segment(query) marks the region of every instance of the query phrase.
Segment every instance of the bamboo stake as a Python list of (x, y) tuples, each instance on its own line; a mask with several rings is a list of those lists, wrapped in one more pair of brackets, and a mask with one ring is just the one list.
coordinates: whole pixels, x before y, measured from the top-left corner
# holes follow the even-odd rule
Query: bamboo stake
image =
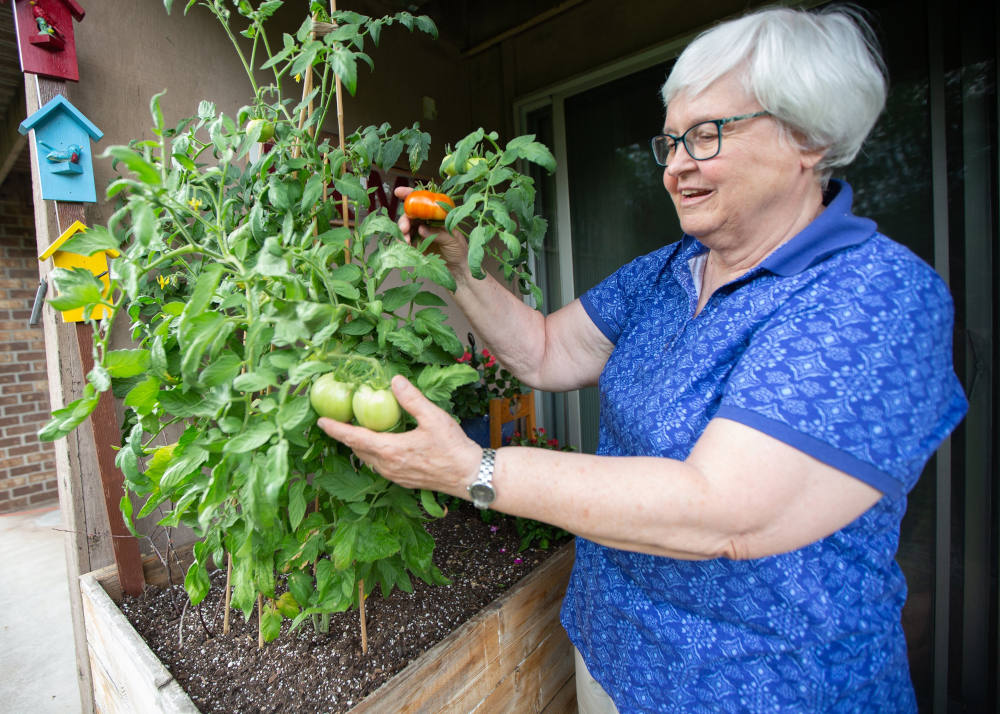
[(367, 640), (366, 615), (365, 603), (366, 599), (363, 578), (359, 582), (359, 611), (362, 647), (363, 654), (367, 654), (368, 647)]
[(231, 580), (232, 568), (232, 554), (227, 552), (227, 568), (224, 601), (224, 612), (223, 635), (229, 634), (230, 624)]
[(262, 618), (262, 603), (263, 599), (262, 595), (258, 593), (257, 603), (258, 625), (258, 650), (262, 649), (264, 645), (264, 638), (262, 626), (263, 625)]
[[(344, 113), (341, 77), (335, 73), (335, 85), (338, 131), (339, 147), (343, 153), (345, 149)], [(364, 580), (359, 581), (359, 616), (363, 654), (367, 654), (367, 635)], [(343, 221), (345, 228), (350, 226), (348, 203), (347, 195), (343, 195), (341, 206)], [(349, 234), (345, 241), (345, 263), (351, 263), (351, 240)], [(330, 0), (330, 11), (331, 17), (336, 11), (336, 0)]]

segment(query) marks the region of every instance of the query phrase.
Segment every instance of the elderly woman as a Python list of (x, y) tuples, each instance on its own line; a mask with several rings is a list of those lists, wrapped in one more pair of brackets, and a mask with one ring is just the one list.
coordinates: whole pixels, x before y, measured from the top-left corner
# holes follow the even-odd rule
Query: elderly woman
[(462, 238), (439, 233), (436, 245), (456, 278), (456, 301), (504, 364), (527, 384), (552, 392), (599, 384), (601, 399), (600, 446), (596, 455), (508, 447), (485, 452), (402, 377), (392, 383), (399, 400), (419, 426), (404, 434), (380, 434), (321, 419), (321, 426), (385, 476), (405, 486), (433, 489), (499, 510), (556, 524), (578, 535), (576, 561), (561, 617), (578, 653), (578, 693), (583, 711), (916, 711), (900, 617), (907, 589), (894, 557), (907, 497), (927, 460), (968, 407), (951, 362), (952, 305), (946, 287), (930, 267), (852, 212), (852, 188), (829, 175), (852, 160), (882, 109), (886, 91), (884, 71), (865, 24), (844, 13), (769, 9), (720, 25), (697, 38), (680, 56), (662, 91), (667, 111), (663, 130), (651, 143), (685, 235), (679, 241), (632, 261), (571, 304), (548, 316), (528, 308), (495, 281), (472, 279)]

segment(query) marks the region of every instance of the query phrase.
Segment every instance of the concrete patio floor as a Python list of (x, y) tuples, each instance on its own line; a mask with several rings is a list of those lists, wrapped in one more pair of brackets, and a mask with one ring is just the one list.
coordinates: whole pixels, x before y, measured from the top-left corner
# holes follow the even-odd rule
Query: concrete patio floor
[(0, 515), (0, 714), (78, 714), (81, 710), (70, 608), (61, 514), (57, 504), (32, 510)]

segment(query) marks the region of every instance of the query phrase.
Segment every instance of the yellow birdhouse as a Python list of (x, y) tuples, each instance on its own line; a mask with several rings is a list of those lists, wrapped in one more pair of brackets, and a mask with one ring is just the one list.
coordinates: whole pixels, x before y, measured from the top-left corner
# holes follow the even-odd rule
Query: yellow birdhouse
[[(113, 250), (102, 251), (88, 256), (61, 250), (59, 248), (78, 232), (88, 229), (81, 221), (75, 221), (66, 231), (39, 256), (41, 262), (51, 257), (55, 267), (64, 269), (85, 268), (101, 279), (105, 287), (105, 296), (110, 289), (108, 256), (117, 257), (119, 253)], [(80, 322), (84, 320), (83, 307), (70, 310), (62, 311), (63, 322)], [(109, 313), (104, 306), (98, 306), (92, 315), (93, 319), (101, 319)]]

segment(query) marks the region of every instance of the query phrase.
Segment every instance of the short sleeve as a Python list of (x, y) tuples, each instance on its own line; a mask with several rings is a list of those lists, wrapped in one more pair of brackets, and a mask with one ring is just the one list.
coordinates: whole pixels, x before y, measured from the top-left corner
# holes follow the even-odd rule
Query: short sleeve
[(895, 497), (912, 489), (925, 463), (963, 416), (968, 406), (952, 364), (953, 306), (945, 285), (929, 267), (907, 252), (883, 260), (867, 262), (818, 275), (757, 330), (730, 375), (717, 416), (735, 420), (770, 435)]
[(623, 266), (592, 288), (588, 290), (580, 297), (581, 303), (591, 320), (612, 343), (616, 344), (624, 328), (638, 298), (648, 293), (650, 285), (657, 280), (664, 267), (681, 243), (674, 243), (638, 258)]

